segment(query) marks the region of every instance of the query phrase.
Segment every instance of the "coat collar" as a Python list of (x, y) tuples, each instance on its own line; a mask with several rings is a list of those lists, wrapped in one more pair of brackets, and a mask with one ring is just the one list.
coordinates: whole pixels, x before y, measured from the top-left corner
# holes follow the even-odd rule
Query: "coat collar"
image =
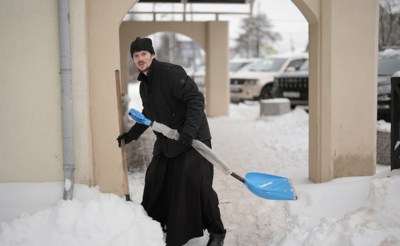
[(152, 65), (151, 63), (150, 68), (147, 74), (147, 76), (141, 72), (140, 73), (138, 77), (137, 78), (138, 81), (150, 81), (151, 77), (153, 76), (156, 69), (158, 65), (158, 61), (154, 58), (152, 61)]

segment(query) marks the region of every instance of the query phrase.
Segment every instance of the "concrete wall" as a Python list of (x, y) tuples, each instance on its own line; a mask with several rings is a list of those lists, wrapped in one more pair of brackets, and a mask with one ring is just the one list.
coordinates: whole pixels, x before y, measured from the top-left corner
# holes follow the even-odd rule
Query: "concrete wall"
[(60, 77), (59, 73), (60, 66), (58, 28), (58, 1), (50, 0), (24, 1), (2, 0), (0, 10), (0, 28), (1, 32), (0, 43), (0, 153), (1, 162), (0, 182), (14, 182), (59, 181), (63, 180), (62, 157), (61, 98)]
[[(350, 176), (363, 176), (375, 174), (376, 158), (377, 90), (377, 69), (379, 4), (379, 0), (371, 1), (356, 0), (358, 1), (334, 0), (331, 5), (333, 14), (332, 19), (331, 38), (331, 57), (327, 58), (331, 63), (331, 88), (333, 101), (332, 106), (332, 136), (335, 136), (332, 148), (332, 160), (334, 168), (333, 173), (334, 178)], [(354, 13), (360, 13), (355, 19)], [(330, 62), (326, 61), (328, 67)]]
[(145, 37), (151, 34), (159, 32), (169, 32), (180, 33), (192, 38), (197, 44), (205, 50), (206, 56), (206, 76), (205, 80), (206, 92), (206, 110), (207, 116), (211, 117), (229, 115), (229, 62), (229, 47), (228, 22), (224, 21), (194, 22), (141, 22), (130, 21), (121, 23), (120, 32), (120, 53), (121, 75), (121, 86), (123, 92), (127, 93), (128, 73), (128, 64), (126, 60), (126, 54), (129, 54), (130, 43), (137, 37)]
[(206, 111), (208, 117), (226, 116), (229, 115), (230, 92), (229, 69), (229, 46), (228, 23), (219, 21), (207, 22), (207, 29), (206, 68), (207, 71), (205, 80), (206, 92)]
[(376, 148), (377, 72), (378, 24), (378, 0), (369, 1), (357, 0), (350, 1), (346, 0), (292, 0), (302, 12), (309, 22), (310, 51), (309, 106), (310, 116), (309, 177), (313, 182), (326, 182), (338, 177), (371, 175), (375, 174), (376, 156)]
[(91, 124), (90, 123), (90, 102), (89, 79), (88, 52), (87, 9), (87, 1), (78, 0), (70, 0), (70, 21), (71, 43), (71, 56), (72, 78), (73, 113), (74, 141), (74, 162), (75, 166), (74, 179), (75, 183), (85, 184), (89, 186), (94, 186), (93, 150)]
[(119, 134), (119, 129), (117, 107), (117, 99), (116, 95), (115, 70), (120, 69), (119, 50), (119, 27), (125, 14), (137, 1), (127, 0), (123, 0), (116, 2), (111, 2), (107, 0), (88, 0), (88, 7), (87, 11), (88, 15), (87, 21), (88, 45), (88, 63), (90, 86), (89, 84), (90, 104), (90, 121), (93, 145), (93, 155), (95, 184), (99, 185), (102, 192), (117, 194), (123, 196), (123, 175), (121, 151), (117, 143), (116, 138)]
[[(313, 182), (325, 182), (337, 177), (375, 174), (376, 152), (376, 89), (378, 30), (378, 0), (292, 0), (299, 8), (310, 23), (310, 176)], [(0, 40), (0, 151), (1, 163), (0, 182), (28, 182), (63, 181), (62, 158), (61, 94), (59, 68), (58, 16), (57, 1), (39, 0), (34, 2), (5, 0), (0, 3), (0, 25), (2, 32)], [(119, 135), (115, 79), (115, 70), (120, 69), (120, 27), (124, 14), (138, 1), (134, 0), (123, 0), (112, 3), (106, 0), (71, 0), (72, 78), (73, 82), (75, 173), (75, 182), (100, 186), (101, 191), (123, 195), (123, 176), (121, 152), (115, 139)], [(229, 93), (228, 64), (228, 22), (207, 22), (189, 35), (204, 48), (207, 54), (206, 110), (209, 117), (228, 114)], [(155, 28), (164, 24), (154, 21)], [(159, 31), (172, 31), (172, 26)], [(149, 30), (151, 24), (140, 27)], [(175, 22), (173, 26), (179, 26), (181, 22)]]

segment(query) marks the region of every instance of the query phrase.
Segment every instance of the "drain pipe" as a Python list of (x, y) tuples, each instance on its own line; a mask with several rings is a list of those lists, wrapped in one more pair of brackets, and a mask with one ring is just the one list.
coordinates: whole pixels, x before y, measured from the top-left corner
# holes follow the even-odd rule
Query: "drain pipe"
[(60, 68), (61, 82), (62, 104), (62, 124), (63, 146), (63, 165), (65, 180), (63, 199), (66, 200), (71, 200), (73, 196), (74, 180), (74, 175), (73, 173), (75, 169), (74, 164), (73, 139), (73, 123), (72, 96), (71, 61), (70, 23), (69, 12), (69, 0), (58, 0), (59, 31), (60, 55)]

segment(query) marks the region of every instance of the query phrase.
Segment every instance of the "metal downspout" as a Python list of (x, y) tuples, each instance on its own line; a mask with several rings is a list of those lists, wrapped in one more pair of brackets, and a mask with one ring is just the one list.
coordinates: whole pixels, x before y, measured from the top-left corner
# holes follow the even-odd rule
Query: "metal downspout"
[(71, 200), (73, 196), (74, 180), (74, 175), (73, 173), (75, 169), (74, 164), (73, 139), (73, 121), (72, 98), (71, 59), (70, 23), (69, 12), (69, 0), (58, 0), (59, 31), (60, 55), (60, 73), (61, 77), (62, 111), (62, 122), (63, 144), (63, 165), (65, 180), (63, 199), (66, 200)]

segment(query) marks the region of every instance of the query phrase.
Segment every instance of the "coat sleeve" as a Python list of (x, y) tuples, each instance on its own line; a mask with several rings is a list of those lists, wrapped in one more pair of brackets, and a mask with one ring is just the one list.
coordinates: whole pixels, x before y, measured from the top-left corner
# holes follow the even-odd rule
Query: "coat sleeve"
[(195, 138), (197, 132), (204, 116), (204, 95), (199, 91), (197, 86), (193, 79), (187, 75), (183, 68), (179, 67), (175, 69), (175, 70), (170, 81), (172, 82), (172, 92), (175, 97), (184, 102), (187, 106), (186, 118), (182, 132), (194, 138)]
[[(129, 136), (133, 139), (136, 140), (147, 130), (149, 126), (143, 124), (135, 123), (128, 132)], [(142, 113), (146, 116), (143, 111)]]
[(137, 140), (144, 132), (149, 126), (137, 123), (135, 123), (128, 132), (129, 135), (132, 139)]

